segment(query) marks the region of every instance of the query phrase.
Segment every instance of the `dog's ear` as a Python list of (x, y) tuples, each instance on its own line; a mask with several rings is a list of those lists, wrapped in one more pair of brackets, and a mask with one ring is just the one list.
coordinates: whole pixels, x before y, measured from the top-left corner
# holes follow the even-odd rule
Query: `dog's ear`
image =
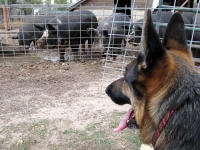
[(166, 32), (164, 39), (163, 44), (165, 48), (170, 50), (171, 49), (175, 49), (179, 50), (179, 49), (183, 51), (188, 51), (186, 37), (186, 35), (184, 26), (184, 22), (182, 17), (180, 13), (178, 12), (176, 12), (171, 18), (169, 22), (167, 27)]
[(160, 58), (164, 55), (165, 55), (166, 51), (162, 44), (156, 31), (152, 22), (151, 13), (151, 11), (149, 10), (147, 10), (145, 26), (144, 27), (144, 34), (143, 32), (144, 37), (142, 42), (140, 50), (141, 49), (144, 55), (144, 57), (142, 65), (143, 69), (147, 69), (154, 64), (155, 61)]

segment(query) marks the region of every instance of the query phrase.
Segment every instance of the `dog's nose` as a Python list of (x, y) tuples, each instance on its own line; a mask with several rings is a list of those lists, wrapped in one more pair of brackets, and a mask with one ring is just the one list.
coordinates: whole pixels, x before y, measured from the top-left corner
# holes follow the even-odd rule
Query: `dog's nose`
[(109, 91), (109, 87), (107, 87), (105, 91), (106, 94), (110, 93), (107, 91)]
[(105, 92), (109, 97), (111, 94), (112, 84), (110, 85), (106, 88)]

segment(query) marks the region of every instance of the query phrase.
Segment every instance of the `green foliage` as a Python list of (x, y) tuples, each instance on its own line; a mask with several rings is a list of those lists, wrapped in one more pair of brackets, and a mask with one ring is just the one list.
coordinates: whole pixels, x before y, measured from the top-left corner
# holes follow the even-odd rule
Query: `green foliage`
[[(16, 4), (17, 2), (17, 0), (7, 0), (7, 3), (10, 4)], [(5, 4), (6, 0), (1, 0), (0, 4)]]
[[(54, 3), (57, 4), (67, 4), (67, 0), (54, 0)], [(67, 8), (65, 7), (60, 7), (62, 8), (57, 8), (57, 10), (67, 10)]]
[(22, 0), (22, 4), (42, 4), (44, 2), (41, 0)]
[[(41, 4), (44, 2), (41, 0), (22, 0), (21, 3), (21, 4)], [(6, 1), (7, 1), (8, 4), (16, 4), (21, 2), (17, 2), (17, 0), (1, 0), (0, 4), (5, 4)], [(49, 0), (49, 1), (50, 1), (51, 0)]]
[(67, 4), (67, 0), (54, 0), (54, 3), (57, 4)]
[(32, 8), (21, 8), (21, 10), (23, 10), (25, 15), (30, 15), (32, 12)]
[[(41, 0), (22, 0), (22, 4), (41, 4), (44, 2)], [(31, 14), (33, 10), (31, 9), (33, 8), (21, 8), (21, 10), (23, 10), (25, 15), (27, 15)]]
[(51, 4), (51, 0), (47, 0), (43, 2), (46, 4), (47, 2), (47, 4)]

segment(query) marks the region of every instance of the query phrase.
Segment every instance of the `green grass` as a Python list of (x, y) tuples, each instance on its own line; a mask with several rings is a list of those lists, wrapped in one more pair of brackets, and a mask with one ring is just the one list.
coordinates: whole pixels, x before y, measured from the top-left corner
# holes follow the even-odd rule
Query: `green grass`
[(29, 130), (33, 131), (32, 132), (32, 134), (37, 135), (42, 139), (43, 138), (44, 138), (47, 132), (46, 124), (47, 126), (49, 123), (49, 121), (47, 120), (42, 120), (38, 122), (34, 122), (30, 127), (29, 125)]
[[(0, 142), (3, 145), (11, 144), (10, 149), (17, 150), (28, 150), (30, 145), (32, 145), (36, 143), (36, 141), (43, 139), (46, 135), (46, 125), (50, 124), (48, 120), (35, 120), (31, 122), (26, 122), (15, 124), (11, 124), (8, 126), (3, 126), (3, 128), (0, 132), (0, 135), (3, 135), (4, 137)], [(14, 137), (15, 137), (15, 140), (11, 142), (10, 140)], [(0, 145), (0, 149), (5, 149), (1, 147)]]
[(139, 149), (140, 145), (142, 144), (139, 137), (139, 133), (137, 132), (132, 132), (134, 131), (130, 132), (125, 132), (123, 136), (123, 138), (128, 142), (126, 143), (132, 144), (130, 143), (134, 143), (135, 147)]
[[(74, 129), (69, 127), (65, 129), (61, 129), (55, 126), (56, 121), (50, 120), (36, 120), (29, 122), (25, 122), (17, 124), (12, 124), (8, 126), (3, 126), (3, 130), (0, 130), (0, 135), (5, 138), (0, 138), (0, 149), (5, 149), (8, 145), (10, 150), (28, 150), (31, 148), (37, 147), (37, 144), (43, 145), (49, 150), (77, 150), (75, 149), (83, 150), (87, 149), (88, 150), (105, 150), (128, 149), (139, 149), (141, 143), (139, 139), (139, 133), (135, 130), (126, 129), (118, 133), (114, 133), (113, 129), (118, 126), (120, 120), (125, 112), (119, 112), (115, 111), (108, 116), (102, 118), (98, 121), (88, 124), (84, 129), (80, 130)], [(53, 142), (50, 140), (53, 139)]]
[(18, 140), (16, 143), (16, 144), (11, 145), (10, 149), (13, 150), (29, 150), (31, 145), (34, 145), (36, 142), (36, 140), (35, 140), (30, 137), (23, 137), (23, 140)]
[(86, 127), (86, 132), (87, 130), (90, 135), (91, 135), (92, 139), (98, 147), (100, 149), (112, 149), (114, 144), (114, 140), (110, 138), (109, 134), (107, 133), (110, 133), (105, 130), (102, 130), (101, 123), (93, 123), (95, 124), (91, 124)]
[[(127, 145), (133, 146), (137, 149), (139, 149), (140, 145), (142, 144), (139, 137), (139, 133), (138, 129), (127, 129), (129, 128), (125, 129), (122, 131), (121, 132), (122, 136), (121, 134), (122, 138), (120, 139), (123, 139)], [(119, 112), (115, 111), (111, 116), (112, 120), (111, 118), (111, 122), (109, 126), (110, 126), (111, 130), (112, 130), (118, 126), (121, 118), (123, 117), (126, 112)]]
[(85, 130), (82, 131), (78, 130), (68, 129), (70, 130), (65, 130), (63, 131), (63, 135), (65, 135), (65, 146), (66, 146), (70, 149), (93, 149), (91, 148), (98, 149), (112, 149), (114, 142), (113, 140), (109, 138), (109, 135), (105, 132), (101, 130), (97, 130), (96, 126), (98, 125), (96, 124), (92, 124), (88, 126), (87, 126)]

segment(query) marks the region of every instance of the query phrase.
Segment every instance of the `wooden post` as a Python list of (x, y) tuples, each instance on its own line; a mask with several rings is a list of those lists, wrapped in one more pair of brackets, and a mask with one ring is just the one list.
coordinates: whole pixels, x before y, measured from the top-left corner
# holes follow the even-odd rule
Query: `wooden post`
[(4, 25), (5, 30), (8, 31), (8, 27), (7, 14), (6, 6), (4, 6), (6, 5), (2, 6), (3, 11)]

